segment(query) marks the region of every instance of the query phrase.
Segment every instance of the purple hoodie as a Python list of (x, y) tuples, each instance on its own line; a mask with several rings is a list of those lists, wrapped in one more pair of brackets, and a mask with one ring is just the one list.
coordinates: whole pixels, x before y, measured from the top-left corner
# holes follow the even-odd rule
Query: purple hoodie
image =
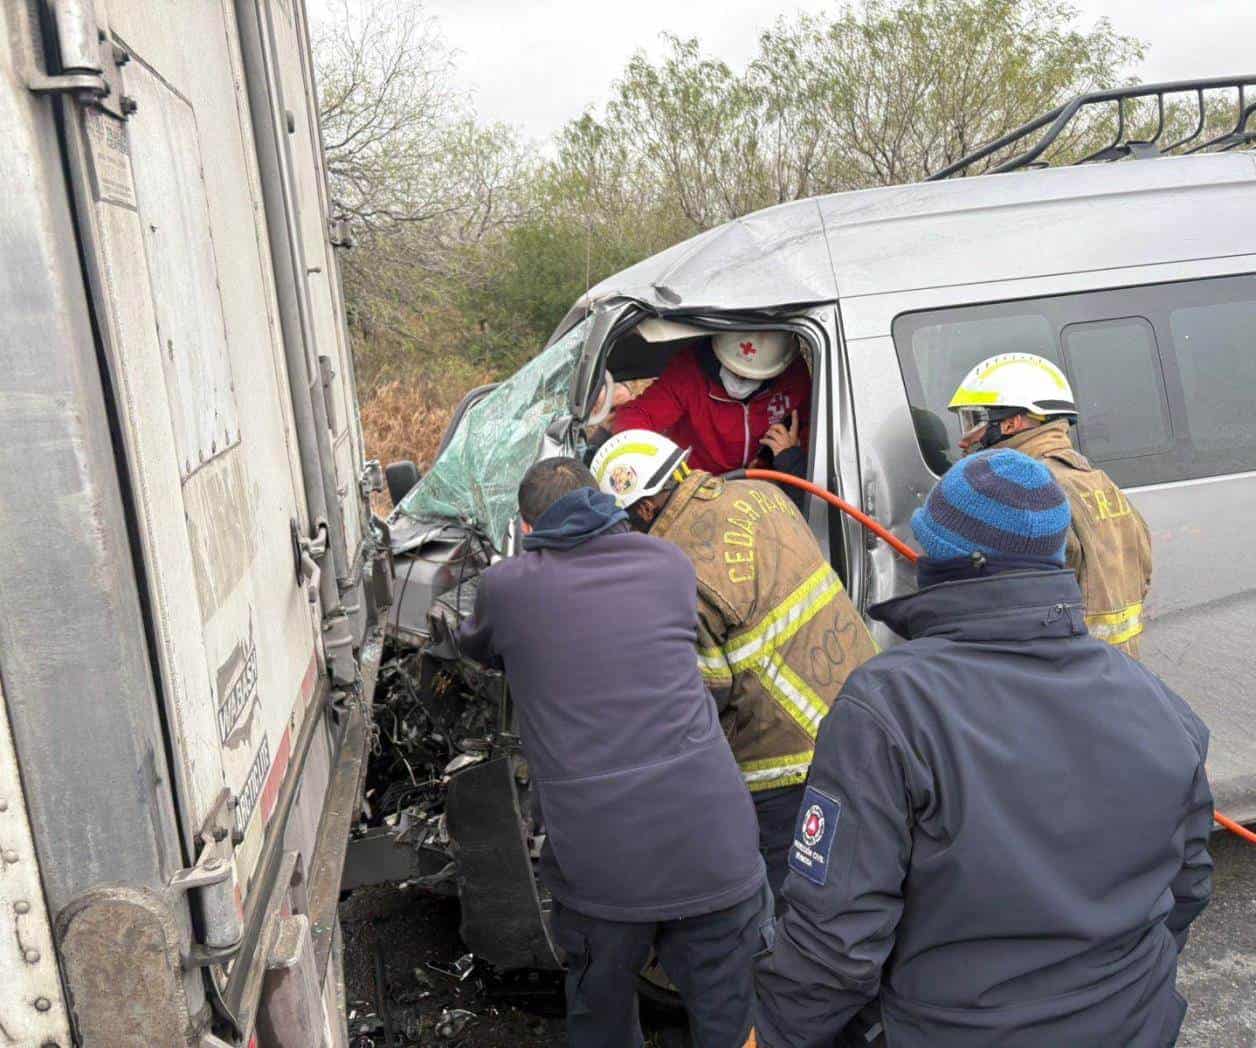
[(554, 897), (575, 911), (608, 920), (647, 922), (696, 916), (733, 906), (759, 890), (764, 876), (753, 804), (719, 724), (715, 705), (699, 674), (695, 654), (697, 617), (695, 572), (685, 555), (670, 542), (622, 530), (620, 525), (567, 549), (536, 549), (492, 566), (481, 579), (474, 616), (458, 632), (463, 653), (482, 662), (503, 663), (519, 717), (522, 743), (544, 815), (548, 841), (540, 872)]

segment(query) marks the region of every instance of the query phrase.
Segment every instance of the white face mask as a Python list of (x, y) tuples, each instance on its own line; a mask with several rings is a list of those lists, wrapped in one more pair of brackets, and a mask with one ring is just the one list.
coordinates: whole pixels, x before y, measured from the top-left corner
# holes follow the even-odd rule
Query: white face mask
[(745, 378), (732, 372), (722, 365), (719, 372), (721, 382), (726, 392), (734, 399), (743, 400), (750, 396), (759, 389), (762, 384), (759, 380)]

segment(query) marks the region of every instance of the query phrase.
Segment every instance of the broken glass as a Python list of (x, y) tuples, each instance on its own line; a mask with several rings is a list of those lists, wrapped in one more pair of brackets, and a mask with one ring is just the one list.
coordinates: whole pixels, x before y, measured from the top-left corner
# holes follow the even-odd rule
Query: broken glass
[(511, 522), (517, 514), (517, 488), (526, 470), (538, 459), (546, 429), (567, 412), (567, 397), (590, 321), (579, 324), (468, 410), (444, 451), (418, 485), (400, 502), (399, 511), (420, 521), (450, 521), (478, 529), (500, 553)]

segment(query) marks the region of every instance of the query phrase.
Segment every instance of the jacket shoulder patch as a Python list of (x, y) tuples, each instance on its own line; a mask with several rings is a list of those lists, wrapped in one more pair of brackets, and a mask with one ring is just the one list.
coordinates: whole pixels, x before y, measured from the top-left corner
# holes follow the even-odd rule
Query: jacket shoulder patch
[(827, 880), (831, 850), (836, 834), (841, 811), (840, 801), (808, 785), (798, 815), (795, 834), (788, 860), (789, 868), (818, 886), (823, 886)]

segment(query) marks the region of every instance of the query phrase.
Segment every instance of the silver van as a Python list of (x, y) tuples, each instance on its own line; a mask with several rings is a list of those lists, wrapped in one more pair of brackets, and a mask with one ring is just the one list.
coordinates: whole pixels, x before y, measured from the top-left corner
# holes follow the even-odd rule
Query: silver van
[[(1024, 350), (1049, 358), (1066, 370), (1080, 399), (1079, 448), (1124, 487), (1152, 529), (1155, 565), (1143, 644), (1144, 660), (1192, 703), (1213, 729), (1210, 770), (1219, 809), (1240, 820), (1256, 819), (1256, 713), (1249, 637), (1256, 618), (1256, 557), (1248, 538), (1256, 512), (1256, 154), (1229, 150), (1253, 140), (1244, 123), (1256, 110), (1241, 103), (1237, 131), (1196, 155), (1161, 155), (1146, 143), (1126, 143), (1127, 162), (1048, 168), (847, 193), (783, 204), (703, 233), (601, 282), (574, 306), (541, 356), (497, 389), (475, 391), (432, 474), (406, 496), (390, 521), (396, 568), (392, 636), (425, 645), (416, 660), (450, 657), (447, 626), (471, 606), (465, 591), (478, 567), (513, 550), (514, 484), (528, 463), (547, 454), (581, 452), (585, 421), (609, 372), (618, 381), (656, 376), (678, 346), (721, 328), (783, 328), (798, 335), (814, 378), (809, 476), (910, 539), (909, 517), (957, 451), (958, 430), (945, 405), (967, 369), (990, 354)], [(859, 608), (915, 588), (912, 567), (820, 499), (807, 498), (807, 516)], [(474, 752), (451, 753), (450, 801), (463, 777), (513, 753), (507, 695), (490, 690), (498, 736)], [(421, 849), (471, 831), (451, 807), (415, 839)], [(464, 931), (472, 948), (505, 965), (501, 940), (476, 935), (464, 876)], [(527, 816), (526, 774), (496, 778), (519, 787), (514, 809)], [(469, 706), (486, 678), (463, 677), (458, 684)], [(414, 689), (453, 666), (413, 673)], [(1059, 112), (1034, 127), (1054, 128)]]

